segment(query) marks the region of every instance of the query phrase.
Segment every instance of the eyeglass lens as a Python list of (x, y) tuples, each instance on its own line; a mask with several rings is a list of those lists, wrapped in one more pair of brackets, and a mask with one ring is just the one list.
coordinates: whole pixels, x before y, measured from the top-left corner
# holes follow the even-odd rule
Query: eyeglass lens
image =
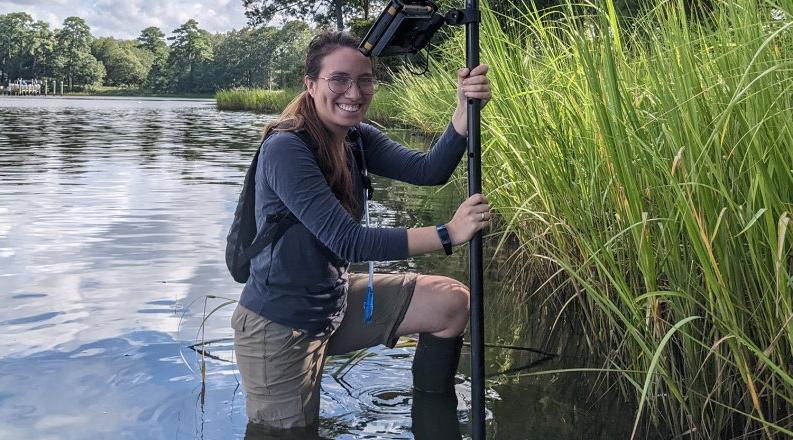
[(332, 77), (327, 80), (332, 92), (339, 94), (345, 93), (351, 88), (353, 81), (357, 82), (357, 86), (362, 94), (373, 94), (376, 87), (376, 80), (373, 78), (369, 78), (365, 77), (354, 80), (348, 77)]

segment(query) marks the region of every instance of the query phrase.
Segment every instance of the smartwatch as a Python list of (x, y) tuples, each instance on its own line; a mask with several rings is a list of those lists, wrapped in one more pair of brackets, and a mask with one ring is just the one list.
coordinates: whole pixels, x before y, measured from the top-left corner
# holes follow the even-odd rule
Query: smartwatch
[(436, 229), (445, 252), (447, 256), (452, 254), (452, 243), (445, 224), (437, 224)]

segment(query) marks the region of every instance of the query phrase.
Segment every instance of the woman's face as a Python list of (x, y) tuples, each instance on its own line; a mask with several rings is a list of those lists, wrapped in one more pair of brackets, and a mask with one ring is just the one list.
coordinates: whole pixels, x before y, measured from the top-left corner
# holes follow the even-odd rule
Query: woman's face
[[(316, 79), (304, 78), (308, 92), (313, 98), (318, 116), (325, 126), (334, 133), (344, 135), (348, 128), (362, 122), (372, 98), (371, 94), (362, 93), (359, 86), (367, 89), (373, 79), (372, 65), (370, 59), (357, 50), (349, 47), (341, 47), (322, 58), (320, 73)], [(349, 84), (349, 88), (344, 92), (344, 83)], [(372, 90), (363, 90), (370, 93)]]

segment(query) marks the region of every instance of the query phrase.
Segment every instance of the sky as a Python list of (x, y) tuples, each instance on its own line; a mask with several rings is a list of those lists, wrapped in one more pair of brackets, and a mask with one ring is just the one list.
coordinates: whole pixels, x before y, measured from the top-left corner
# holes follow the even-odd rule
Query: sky
[(70, 16), (82, 17), (90, 27), (93, 35), (97, 37), (113, 37), (125, 39), (135, 39), (145, 27), (157, 26), (168, 36), (175, 29), (191, 18), (197, 20), (200, 27), (212, 33), (228, 31), (245, 27), (246, 21), (241, 0), (10, 0), (0, 0), (0, 14), (15, 12), (27, 12), (36, 20), (42, 20), (49, 23), (51, 29), (61, 27), (64, 19)]

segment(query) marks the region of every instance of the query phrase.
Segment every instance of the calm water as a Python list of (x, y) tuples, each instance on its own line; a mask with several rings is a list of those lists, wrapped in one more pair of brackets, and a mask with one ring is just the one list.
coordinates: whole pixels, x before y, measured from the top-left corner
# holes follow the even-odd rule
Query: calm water
[[(216, 111), (212, 101), (113, 99), (1, 98), (0, 103), (0, 303), (0, 438), (75, 439), (114, 438), (145, 439), (244, 438), (246, 421), (238, 374), (233, 361), (229, 320), (234, 306), (223, 306), (224, 298), (237, 299), (241, 288), (226, 274), (223, 246), (242, 180), (267, 116)], [(625, 438), (630, 431), (632, 409), (620, 409), (616, 399), (591, 395), (585, 379), (576, 375), (524, 376), (527, 372), (586, 366), (572, 322), (562, 322), (556, 326), (533, 313), (537, 300), (519, 300), (530, 287), (507, 287), (499, 275), (506, 261), (493, 261), (486, 273), (486, 340), (495, 343), (532, 346), (564, 355), (551, 360), (533, 352), (488, 348), (488, 430), (490, 439)], [(330, 359), (323, 378), (321, 435), (330, 438), (412, 438), (410, 365), (413, 348), (409, 339), (393, 351), (376, 347), (352, 363), (349, 356)], [(448, 220), (465, 193), (462, 184), (440, 188), (418, 188), (379, 178), (375, 183), (374, 220), (378, 225), (429, 225)], [(465, 252), (447, 258), (437, 254), (401, 262), (377, 264), (380, 271), (409, 270), (448, 275), (467, 281)], [(469, 432), (468, 352), (464, 349), (458, 381), (458, 415), (464, 435)], [(206, 387), (201, 387), (200, 358), (192, 348), (202, 337), (210, 356), (206, 358)], [(421, 147), (420, 139), (403, 140)]]

